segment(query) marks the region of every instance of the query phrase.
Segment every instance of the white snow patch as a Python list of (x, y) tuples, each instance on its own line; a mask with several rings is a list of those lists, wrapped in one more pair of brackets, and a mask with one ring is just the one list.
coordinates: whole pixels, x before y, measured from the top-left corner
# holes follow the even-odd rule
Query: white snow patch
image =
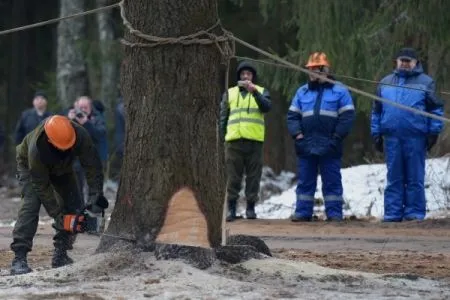
[[(342, 169), (342, 176), (344, 191), (344, 214), (347, 216), (366, 217), (370, 216), (380, 218), (383, 216), (384, 204), (383, 196), (386, 183), (386, 174), (387, 172), (385, 164), (374, 164), (370, 165), (362, 165), (350, 168)], [(425, 182), (428, 218), (448, 216), (448, 212), (450, 208), (450, 175), (447, 170), (449, 162), (449, 158), (445, 157), (444, 158), (430, 159), (426, 161), (426, 175)], [(280, 195), (272, 196), (267, 201), (262, 201), (256, 207), (256, 211), (258, 218), (269, 219), (284, 219), (288, 218), (293, 214), (295, 207), (296, 194), (295, 192), (296, 186), (292, 186)], [(319, 175), (315, 198), (318, 199), (323, 199), (321, 188), (322, 182)], [(315, 208), (316, 215), (322, 215), (325, 207), (321, 205)], [(242, 209), (240, 211), (243, 215), (246, 211)]]

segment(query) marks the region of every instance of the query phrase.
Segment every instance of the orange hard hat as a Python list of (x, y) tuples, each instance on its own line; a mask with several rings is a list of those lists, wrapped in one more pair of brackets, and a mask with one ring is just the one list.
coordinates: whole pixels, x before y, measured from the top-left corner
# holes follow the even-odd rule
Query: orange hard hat
[(75, 130), (71, 122), (67, 117), (57, 115), (49, 117), (45, 122), (44, 129), (50, 143), (57, 148), (61, 150), (66, 150), (70, 148), (75, 144), (76, 138)]
[(326, 54), (322, 52), (315, 52), (309, 56), (308, 63), (307, 61), (306, 67), (312, 67), (323, 66), (330, 67)]

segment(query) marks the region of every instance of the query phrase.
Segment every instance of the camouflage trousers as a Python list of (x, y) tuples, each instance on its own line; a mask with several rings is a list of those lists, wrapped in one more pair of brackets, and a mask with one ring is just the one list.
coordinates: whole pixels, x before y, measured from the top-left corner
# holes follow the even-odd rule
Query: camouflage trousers
[[(51, 176), (50, 179), (59, 207), (45, 207), (47, 212), (60, 212), (56, 214), (53, 213), (54, 222), (53, 226), (56, 231), (53, 239), (55, 248), (68, 250), (72, 249), (75, 241), (76, 235), (63, 230), (63, 215), (75, 213), (81, 208), (83, 203), (79, 191), (76, 179), (73, 173), (57, 176)], [(18, 176), (20, 184), (22, 188), (22, 201), (17, 220), (13, 230), (13, 241), (10, 247), (14, 252), (18, 251), (32, 251), (33, 239), (37, 231), (39, 218), (39, 213), (42, 202), (36, 194), (33, 189), (30, 177), (28, 174), (22, 172)]]

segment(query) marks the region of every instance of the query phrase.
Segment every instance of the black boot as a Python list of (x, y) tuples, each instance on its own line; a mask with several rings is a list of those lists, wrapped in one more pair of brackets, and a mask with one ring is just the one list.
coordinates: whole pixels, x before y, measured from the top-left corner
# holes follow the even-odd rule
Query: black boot
[(59, 248), (55, 248), (54, 251), (52, 259), (52, 268), (56, 268), (71, 264), (73, 263), (73, 261), (67, 254), (67, 250)]
[(27, 251), (21, 250), (15, 252), (15, 257), (12, 262), (11, 267), (10, 274), (12, 275), (16, 275), (25, 274), (33, 271), (29, 267), (27, 261)]
[(294, 222), (310, 222), (314, 219), (311, 217), (298, 217), (294, 215), (292, 216), (291, 217), (291, 221)]
[(255, 203), (253, 202), (247, 202), (246, 214), (246, 218), (249, 219), (256, 219), (257, 217), (255, 211)]
[(227, 222), (231, 222), (235, 220), (236, 218), (236, 201), (228, 201), (228, 211), (226, 219)]

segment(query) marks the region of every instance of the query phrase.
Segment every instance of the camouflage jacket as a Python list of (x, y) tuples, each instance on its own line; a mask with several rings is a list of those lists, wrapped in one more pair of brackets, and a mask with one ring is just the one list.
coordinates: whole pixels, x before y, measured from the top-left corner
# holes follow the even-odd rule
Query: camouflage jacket
[[(78, 157), (81, 164), (86, 174), (86, 178), (89, 188), (90, 194), (97, 194), (102, 192), (103, 188), (103, 176), (102, 165), (97, 151), (87, 131), (81, 126), (72, 121), (76, 134), (76, 141), (74, 146), (71, 150), (63, 152), (53, 150), (48, 145), (47, 137), (44, 132), (44, 122), (41, 122), (38, 126), (25, 137), (22, 143), (16, 147), (16, 157), (19, 180), (24, 181), (30, 180), (35, 192), (46, 208), (58, 207), (52, 186), (60, 184), (57, 179), (60, 175), (67, 174), (73, 172), (73, 166), (74, 160)], [(51, 211), (47, 212), (51, 215)]]

